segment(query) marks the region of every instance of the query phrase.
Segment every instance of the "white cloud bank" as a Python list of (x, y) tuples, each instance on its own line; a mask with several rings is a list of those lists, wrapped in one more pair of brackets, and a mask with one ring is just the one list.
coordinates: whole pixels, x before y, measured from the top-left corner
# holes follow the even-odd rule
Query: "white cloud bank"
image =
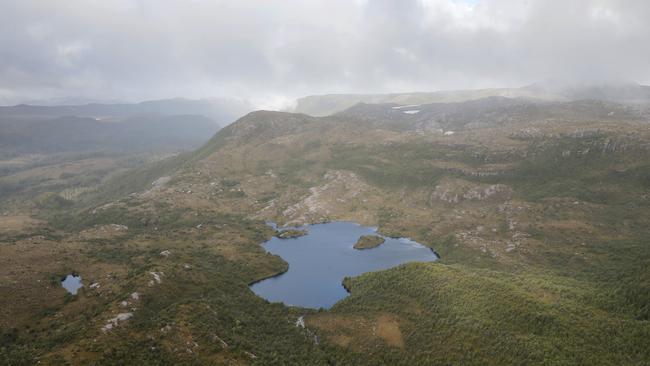
[(31, 99), (82, 95), (87, 98), (136, 100), (183, 96), (195, 98), (217, 96), (239, 97), (271, 105), (287, 103), (290, 98), (308, 94), (346, 92), (386, 92), (506, 86), (516, 86), (548, 78), (582, 81), (627, 80), (650, 84), (650, 2), (645, 0), (584, 0), (564, 1), (534, 0), (321, 0), (234, 0), (230, 1), (170, 0), (20, 0), (0, 0), (0, 103), (15, 103)]

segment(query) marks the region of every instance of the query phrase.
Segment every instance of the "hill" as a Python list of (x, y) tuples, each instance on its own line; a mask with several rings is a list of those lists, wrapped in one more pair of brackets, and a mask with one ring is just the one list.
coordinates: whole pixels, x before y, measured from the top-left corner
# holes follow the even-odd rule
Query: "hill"
[(243, 102), (225, 99), (192, 100), (180, 98), (172, 99), (147, 101), (136, 103), (112, 103), (108, 104), (94, 103), (79, 105), (67, 105), (45, 106), (23, 104), (14, 106), (0, 106), (0, 116), (7, 117), (27, 116), (34, 117), (42, 116), (49, 117), (63, 117), (67, 116), (86, 117), (97, 119), (119, 119), (136, 116), (167, 116), (190, 115), (200, 115), (213, 120), (215, 124), (225, 125), (251, 110), (251, 106)]
[(129, 104), (96, 104), (61, 106), (43, 106), (21, 105), (0, 108), (0, 156), (14, 156), (26, 154), (47, 154), (65, 152), (111, 151), (111, 152), (174, 151), (196, 148), (217, 131), (220, 125), (228, 124), (251, 109), (243, 103), (226, 100), (196, 100), (172, 99)]
[(0, 108), (0, 209), (25, 209), (40, 194), (56, 193), (77, 201), (88, 194), (104, 197), (119, 193), (121, 189), (97, 192), (98, 185), (115, 180), (126, 182), (140, 182), (139, 173), (126, 173), (132, 169), (137, 169), (146, 163), (164, 166), (171, 165), (163, 159), (178, 160), (173, 154), (194, 149), (207, 141), (220, 127), (219, 123), (226, 124), (248, 111), (248, 106), (239, 102), (227, 100), (196, 100), (175, 99), (128, 104), (95, 104), (60, 106), (40, 106), (22, 105)]
[[(112, 181), (102, 189), (121, 193), (104, 202), (74, 207), (50, 195), (42, 197), (43, 204), (28, 220), (12, 214), (0, 217), (0, 223), (15, 228), (3, 235), (0, 256), (0, 276), (7, 279), (0, 317), (3, 345), (0, 355), (15, 363), (37, 357), (45, 363), (327, 364), (470, 365), (536, 364), (645, 365), (650, 358), (650, 297), (650, 122), (644, 109), (598, 100), (548, 101), (493, 97), (456, 103), (358, 105), (328, 117), (269, 111), (252, 112), (224, 128), (199, 149), (167, 167), (158, 165), (141, 171), (136, 182)], [(441, 254), (435, 263), (413, 263), (344, 280), (351, 295), (327, 311), (272, 304), (254, 295), (247, 285), (287, 269), (283, 259), (266, 253), (259, 244), (275, 235), (267, 220), (287, 226), (344, 219), (378, 227), (381, 235), (412, 238)], [(82, 275), (89, 286), (75, 296), (66, 295), (56, 280), (73, 271)]]
[(407, 93), (385, 94), (337, 94), (308, 96), (297, 100), (296, 107), (291, 111), (316, 116), (323, 116), (340, 112), (358, 103), (379, 104), (416, 105), (434, 103), (455, 103), (491, 97), (501, 97), (543, 101), (558, 101), (562, 102), (589, 99), (626, 104), (646, 105), (650, 104), (650, 86), (627, 83), (613, 83), (597, 85), (574, 85), (552, 81), (546, 81), (519, 88), (506, 88)]

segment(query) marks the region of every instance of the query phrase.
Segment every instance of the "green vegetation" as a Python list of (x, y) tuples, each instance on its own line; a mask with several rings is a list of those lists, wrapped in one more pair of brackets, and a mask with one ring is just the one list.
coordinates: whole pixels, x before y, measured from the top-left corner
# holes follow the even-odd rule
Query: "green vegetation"
[(287, 239), (296, 238), (307, 235), (308, 231), (303, 229), (299, 230), (295, 229), (286, 229), (288, 230), (283, 230), (278, 232), (277, 237), (281, 239)]
[(177, 155), (134, 169), (128, 171), (110, 178), (106, 183), (102, 185), (101, 189), (86, 198), (84, 204), (96, 204), (124, 197), (132, 193), (148, 189), (157, 178), (175, 173), (180, 169), (186, 161), (190, 158), (191, 154), (187, 153)]
[(40, 195), (35, 199), (36, 203), (40, 208), (47, 209), (63, 209), (70, 208), (73, 203), (57, 194), (52, 192), (48, 192)]
[[(596, 133), (574, 134), (574, 119), (545, 122), (546, 132), (536, 137), (509, 139), (512, 128), (459, 132), (451, 136), (389, 127), (348, 126), (334, 117), (320, 120), (295, 115), (260, 112), (226, 128), (195, 153), (170, 158), (120, 175), (55, 174), (57, 189), (32, 176), (16, 182), (0, 178), (0, 190), (15, 194), (20, 182), (30, 183), (36, 216), (46, 222), (40, 227), (2, 236), (0, 259), (10, 257), (16, 264), (0, 263), (0, 278), (8, 278), (0, 336), (0, 359), (9, 364), (32, 364), (36, 357), (44, 363), (114, 364), (405, 365), (647, 365), (650, 359), (650, 159), (643, 136), (630, 138), (638, 128), (620, 124)], [(327, 312), (268, 303), (250, 292), (249, 284), (288, 270), (283, 259), (266, 253), (260, 244), (275, 235), (286, 238), (307, 234), (301, 230), (273, 231), (264, 220), (307, 218), (323, 213), (330, 219), (359, 220), (378, 226), (381, 235), (410, 237), (434, 249), (442, 258), (434, 263), (414, 263), (343, 280), (351, 295)], [(65, 295), (55, 279), (73, 270), (102, 284), (98, 289), (83, 288), (77, 296)], [(70, 185), (101, 187), (70, 201), (60, 193)], [(134, 316), (105, 334), (100, 328), (116, 314), (132, 310)], [(354, 248), (380, 246), (381, 236), (362, 237)], [(170, 176), (163, 189), (152, 189), (151, 183), (163, 176)], [(135, 291), (141, 295), (138, 304), (120, 305)], [(36, 292), (46, 298), (41, 303), (28, 301)], [(307, 328), (296, 325), (302, 315)]]
[(348, 282), (352, 295), (333, 308), (334, 314), (370, 314), (388, 312), (399, 315), (401, 328), (410, 352), (405, 352), (401, 364), (444, 364), (457, 363), (477, 365), (530, 364), (553, 365), (564, 364), (643, 365), (650, 357), (647, 341), (650, 333), (647, 322), (636, 320), (624, 312), (602, 312), (599, 298), (613, 296), (594, 285), (562, 277), (539, 274), (533, 272), (512, 274), (506, 272), (474, 269), (460, 265), (446, 265), (439, 263), (426, 264), (409, 264), (387, 271), (365, 274)]
[(448, 150), (443, 146), (419, 143), (399, 144), (384, 146), (370, 146), (354, 145), (350, 146), (336, 145), (331, 147), (332, 158), (329, 163), (329, 167), (333, 169), (343, 169), (353, 171), (372, 183), (389, 189), (403, 187), (403, 186), (411, 188), (434, 185), (444, 174), (443, 170), (431, 166), (431, 160), (461, 153), (453, 150)]
[(383, 237), (375, 235), (362, 235), (358, 240), (353, 247), (358, 250), (369, 249), (377, 247), (386, 241)]

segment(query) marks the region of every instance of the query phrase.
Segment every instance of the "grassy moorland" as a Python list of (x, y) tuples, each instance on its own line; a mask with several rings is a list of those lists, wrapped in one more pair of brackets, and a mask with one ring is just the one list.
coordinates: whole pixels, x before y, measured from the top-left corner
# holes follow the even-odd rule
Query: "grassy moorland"
[[(256, 112), (225, 128), (196, 153), (146, 167), (120, 178), (107, 179), (103, 188), (61, 201), (56, 194), (34, 198), (37, 211), (19, 225), (17, 216), (4, 216), (0, 223), (10, 228), (0, 238), (1, 304), (0, 358), (8, 364), (105, 364), (308, 364), (493, 365), (516, 364), (551, 365), (646, 365), (650, 360), (650, 155), (648, 122), (625, 115), (616, 120), (600, 108), (583, 120), (570, 105), (553, 106), (553, 120), (539, 107), (539, 119), (521, 121), (508, 115), (489, 114), (495, 121), (474, 121), (480, 128), (458, 127), (452, 136), (407, 120), (399, 130), (383, 122), (346, 116), (319, 118), (284, 113)], [(258, 245), (277, 233), (263, 223), (268, 220), (293, 225), (331, 220), (350, 220), (378, 226), (382, 235), (410, 237), (436, 250), (442, 258), (434, 263), (409, 264), (344, 280), (352, 294), (328, 311), (271, 304), (251, 293), (249, 283), (286, 270), (286, 263)], [(58, 286), (59, 278), (73, 271), (82, 275), (85, 287), (74, 297)], [(101, 330), (118, 315), (133, 314), (108, 330)], [(296, 326), (298, 317), (304, 316), (306, 327)]]

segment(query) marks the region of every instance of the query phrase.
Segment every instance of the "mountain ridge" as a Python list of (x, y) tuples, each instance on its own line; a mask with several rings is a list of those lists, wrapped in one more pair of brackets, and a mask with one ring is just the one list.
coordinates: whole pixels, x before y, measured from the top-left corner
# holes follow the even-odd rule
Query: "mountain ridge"
[[(16, 234), (19, 245), (0, 245), (1, 258), (12, 258), (0, 270), (13, 296), (0, 299), (2, 329), (19, 329), (3, 337), (15, 339), (0, 355), (53, 363), (58, 360), (83, 363), (316, 364), (457, 364), (480, 365), (528, 364), (642, 364), (648, 360), (650, 261), (650, 122), (636, 107), (594, 100), (563, 102), (494, 97), (451, 104), (359, 104), (343, 113), (322, 117), (271, 111), (253, 111), (222, 129), (198, 150), (120, 174), (75, 193), (61, 187), (63, 177), (79, 184), (78, 168), (56, 176), (55, 182), (39, 189), (37, 184), (16, 199), (15, 205), (31, 204), (33, 220), (0, 215), (0, 223), (17, 222), (36, 227)], [(343, 280), (351, 295), (328, 310), (304, 309), (266, 301), (252, 293), (248, 284), (285, 272), (288, 264), (259, 245), (278, 233), (265, 223), (293, 226), (331, 221), (352, 221), (377, 228), (380, 235), (411, 238), (441, 255), (434, 263), (412, 263)], [(65, 298), (58, 279), (71, 272), (80, 273), (89, 285), (72, 298)], [(46, 329), (61, 329), (68, 337), (63, 341), (56, 332), (33, 332), (35, 319)], [(34, 250), (41, 261), (29, 271), (16, 270), (35, 259)], [(6, 182), (6, 193), (22, 187), (23, 180)], [(177, 351), (195, 343), (191, 353)]]
[(559, 85), (555, 82), (540, 82), (517, 88), (502, 88), (463, 90), (444, 90), (432, 92), (393, 93), (387, 94), (337, 94), (315, 95), (308, 96), (297, 99), (296, 104), (292, 111), (318, 116), (322, 116), (337, 113), (361, 102), (373, 104), (392, 103), (403, 105), (418, 104), (459, 102), (495, 96), (545, 101), (570, 101), (584, 99), (594, 99), (615, 102), (625, 104), (635, 104), (648, 105), (650, 101), (650, 86), (631, 83), (595, 85)]
[(136, 103), (93, 103), (77, 105), (63, 105), (49, 106), (22, 104), (11, 106), (0, 106), (0, 116), (71, 116), (101, 118), (122, 118), (140, 115), (156, 115), (160, 116), (179, 115), (202, 115), (211, 119), (217, 124), (224, 126), (242, 115), (251, 111), (252, 106), (246, 103), (229, 99), (203, 99), (197, 100), (181, 98), (145, 101)]

